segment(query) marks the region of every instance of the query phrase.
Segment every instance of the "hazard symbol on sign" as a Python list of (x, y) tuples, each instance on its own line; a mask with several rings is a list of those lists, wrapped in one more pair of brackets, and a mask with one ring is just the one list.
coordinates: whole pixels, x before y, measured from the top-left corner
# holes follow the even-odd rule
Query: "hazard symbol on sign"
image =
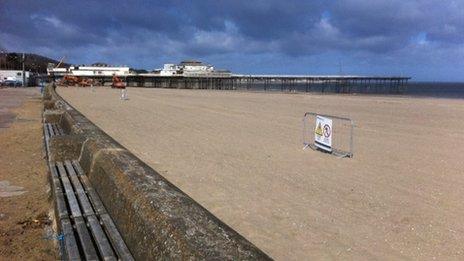
[(321, 149), (330, 152), (332, 152), (332, 119), (325, 117), (324, 117), (317, 115), (316, 118), (316, 127), (314, 132), (315, 134), (315, 146), (316, 146)]

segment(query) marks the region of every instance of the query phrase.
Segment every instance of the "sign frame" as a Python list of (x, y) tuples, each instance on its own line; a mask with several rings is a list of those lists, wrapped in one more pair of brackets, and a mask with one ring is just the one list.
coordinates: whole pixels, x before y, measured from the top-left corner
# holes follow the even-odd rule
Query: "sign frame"
[[(354, 121), (350, 118), (324, 114), (312, 112), (305, 112), (303, 119), (303, 143), (304, 145), (303, 150), (309, 147), (314, 150), (319, 150), (324, 152), (329, 153), (340, 158), (347, 157), (352, 158), (354, 153), (353, 139), (354, 133)], [(344, 151), (337, 148), (337, 144), (333, 144), (331, 141), (331, 151), (326, 150), (316, 146), (315, 142), (315, 135), (317, 125), (312, 129), (308, 129), (307, 124), (311, 121), (308, 121), (308, 116), (318, 117), (317, 116), (326, 118), (337, 121), (344, 121), (348, 123), (350, 127), (349, 140), (349, 151)], [(331, 135), (333, 138), (333, 128), (331, 128)], [(310, 140), (314, 139), (313, 141)]]

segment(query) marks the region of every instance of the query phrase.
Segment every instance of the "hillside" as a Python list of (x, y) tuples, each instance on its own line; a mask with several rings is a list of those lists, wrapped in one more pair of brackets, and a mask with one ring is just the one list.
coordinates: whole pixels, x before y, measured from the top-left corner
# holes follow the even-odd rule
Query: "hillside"
[[(50, 58), (35, 54), (28, 53), (25, 57), (25, 70), (29, 71), (41, 73), (45, 73), (49, 63), (59, 64), (59, 61)], [(22, 53), (8, 53), (0, 52), (0, 69), (21, 70), (22, 68), (21, 60), (22, 58)], [(64, 63), (59, 66), (62, 67), (68, 67), (69, 64)]]

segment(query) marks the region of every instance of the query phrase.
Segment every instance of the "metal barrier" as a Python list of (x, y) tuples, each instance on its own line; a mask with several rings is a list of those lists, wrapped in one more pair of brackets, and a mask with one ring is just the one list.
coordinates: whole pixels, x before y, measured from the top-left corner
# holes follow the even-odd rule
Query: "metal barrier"
[[(328, 152), (338, 157), (353, 157), (353, 141), (354, 121), (348, 118), (330, 115), (320, 114), (312, 112), (305, 112), (303, 119), (303, 143), (304, 145), (303, 150), (309, 147), (315, 150), (319, 150)], [(327, 118), (333, 121), (330, 131), (331, 139), (331, 146), (329, 147), (316, 141), (315, 134), (318, 132), (316, 123), (317, 116)]]

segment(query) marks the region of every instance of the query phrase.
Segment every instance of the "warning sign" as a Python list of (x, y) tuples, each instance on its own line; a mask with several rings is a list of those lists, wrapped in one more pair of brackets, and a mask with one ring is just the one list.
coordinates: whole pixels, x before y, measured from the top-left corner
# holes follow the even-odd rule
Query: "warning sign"
[(316, 127), (314, 132), (315, 134), (315, 146), (326, 151), (331, 152), (332, 152), (332, 119), (324, 117), (317, 115), (316, 118)]
[(319, 122), (316, 128), (315, 133), (316, 135), (321, 136), (323, 135), (323, 131), (321, 122)]

